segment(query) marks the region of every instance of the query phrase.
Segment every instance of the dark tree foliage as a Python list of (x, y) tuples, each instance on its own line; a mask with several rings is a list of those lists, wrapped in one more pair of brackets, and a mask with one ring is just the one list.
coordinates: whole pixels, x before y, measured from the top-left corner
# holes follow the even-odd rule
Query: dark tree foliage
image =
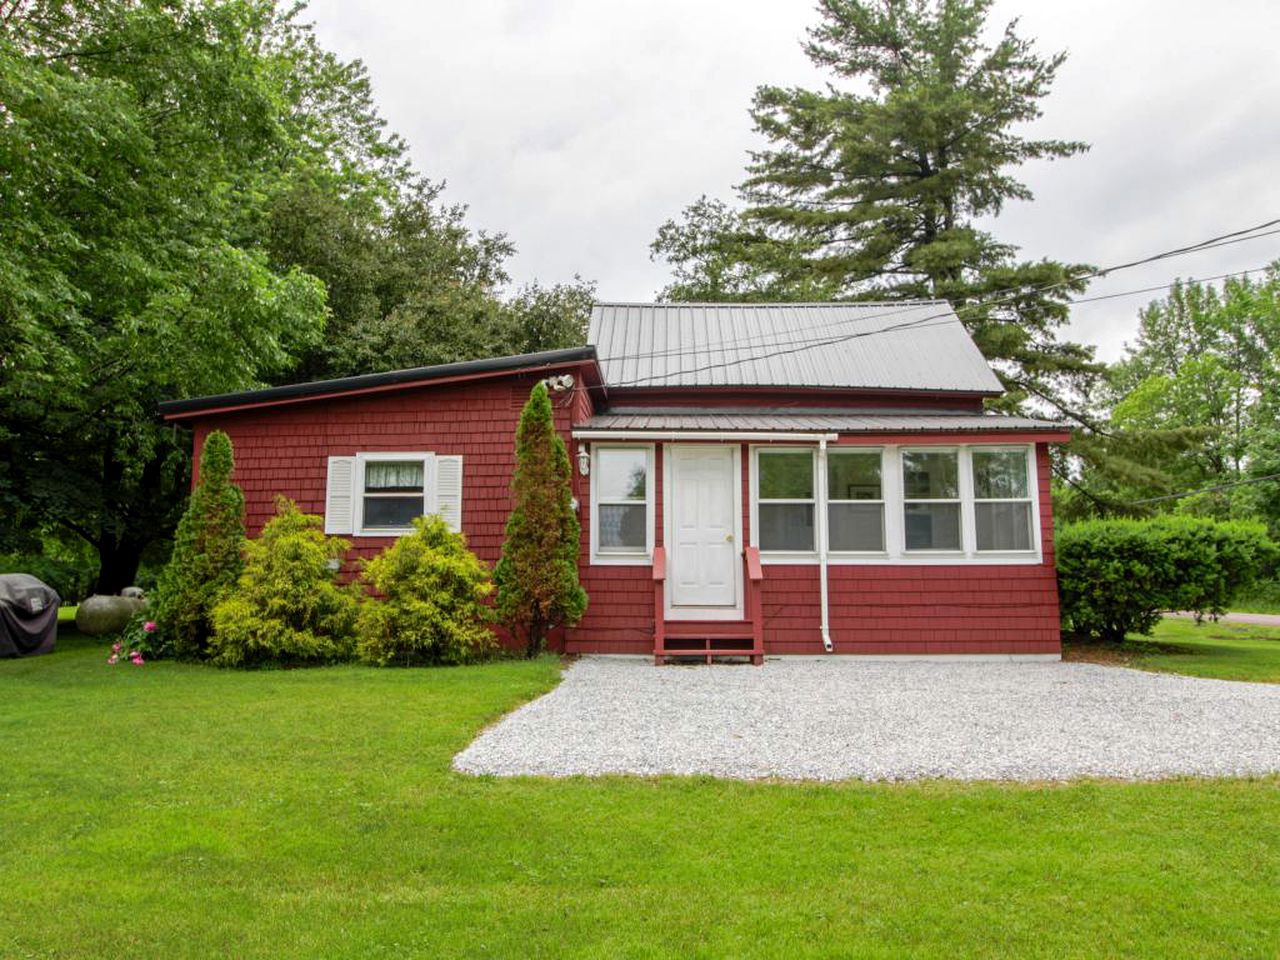
[(235, 584), (243, 567), (242, 552), (245, 543), (244, 498), (241, 489), (231, 481), (234, 463), (231, 439), (222, 431), (213, 431), (206, 438), (201, 456), (198, 481), (177, 528), (171, 560), (161, 576), (153, 606), (158, 631), (152, 642), (152, 655), (168, 653), (182, 660), (200, 660), (206, 658), (212, 633), (212, 609)]
[(581, 529), (572, 504), (570, 461), (564, 443), (555, 430), (551, 402), (544, 383), (536, 384), (523, 410), (516, 434), (516, 468), (512, 483), (513, 507), (506, 526), (506, 538), (495, 571), (497, 616), (517, 635), (524, 637), (527, 657), (534, 657), (543, 650), (548, 632), (556, 627), (576, 623), (586, 610), (587, 596), (578, 579), (577, 564)]
[(1087, 149), (1084, 143), (1027, 138), (1015, 130), (1036, 117), (1065, 55), (1040, 56), (1011, 22), (993, 44), (982, 39), (991, 0), (819, 0), (820, 19), (804, 47), (811, 60), (832, 73), (835, 83), (823, 91), (762, 86), (756, 92), (750, 115), (769, 146), (753, 154), (740, 194), (742, 210), (704, 197), (660, 229), (652, 251), (674, 267), (674, 281), (663, 294), (675, 300), (775, 300), (940, 299), (953, 305), (1010, 390), (1010, 405), (1030, 397), (1065, 408), (1064, 380), (1094, 369), (1089, 349), (1057, 340), (1056, 331), (1067, 320), (1069, 295), (1082, 289), (1086, 268), (1049, 261), (1019, 262), (1016, 249), (977, 226), (980, 218), (998, 214), (1010, 200), (1030, 200), (1032, 192), (1010, 172), (1027, 161), (1071, 156)]
[(78, 538), (91, 545), (100, 563), (95, 590), (111, 594), (134, 581), (143, 554), (173, 532), (189, 485), (189, 437), (157, 422), (159, 401), (297, 380), (361, 373), (581, 342), (589, 284), (531, 288), (505, 304), (500, 296), (512, 247), (504, 237), (469, 230), (461, 206), (443, 204), (439, 187), (411, 169), (404, 142), (385, 129), (362, 64), (343, 62), (319, 46), (293, 6), (268, 0), (10, 0), (0, 5), (0, 450), (0, 549), (33, 552), (38, 543)]

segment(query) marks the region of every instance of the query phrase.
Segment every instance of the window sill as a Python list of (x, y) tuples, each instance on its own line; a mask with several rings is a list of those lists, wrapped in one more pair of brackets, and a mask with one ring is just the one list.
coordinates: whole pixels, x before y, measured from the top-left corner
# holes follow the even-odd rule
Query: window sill
[(399, 537), (411, 534), (415, 532), (413, 527), (407, 527), (405, 528), (382, 528), (361, 530), (351, 534), (352, 537), (366, 539), (395, 537)]
[(591, 566), (652, 566), (652, 555), (646, 551), (632, 554), (593, 554), (590, 559)]

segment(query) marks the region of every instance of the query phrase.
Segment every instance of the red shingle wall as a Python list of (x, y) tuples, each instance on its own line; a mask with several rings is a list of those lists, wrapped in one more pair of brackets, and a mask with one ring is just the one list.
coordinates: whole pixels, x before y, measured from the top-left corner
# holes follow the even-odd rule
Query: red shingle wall
[[(232, 437), (236, 461), (235, 480), (245, 490), (247, 531), (254, 537), (273, 514), (276, 493), (288, 494), (306, 512), (324, 514), (327, 457), (367, 452), (421, 451), (463, 455), (463, 528), (474, 551), (489, 564), (497, 560), (510, 507), (510, 484), (514, 463), (514, 435), (522, 407), (537, 376), (524, 375), (279, 406), (204, 418), (196, 423), (197, 451), (209, 429), (222, 429)], [(354, 537), (343, 574), (354, 575), (357, 559), (376, 555), (392, 542), (392, 538)], [(553, 395), (558, 430), (567, 438), (577, 394)]]
[[(830, 633), (838, 653), (891, 654), (1060, 653), (1059, 611), (1054, 564), (1050, 477), (1047, 444), (1036, 444), (1043, 562), (1035, 565), (829, 565)], [(765, 565), (764, 602), (766, 650), (771, 653), (822, 654), (818, 568), (814, 565), (793, 566)]]

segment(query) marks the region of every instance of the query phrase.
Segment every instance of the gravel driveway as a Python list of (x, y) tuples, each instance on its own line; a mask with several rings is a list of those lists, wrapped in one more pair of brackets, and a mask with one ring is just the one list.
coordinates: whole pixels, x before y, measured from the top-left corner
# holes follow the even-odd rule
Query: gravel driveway
[(1280, 771), (1280, 686), (1190, 678), (1082, 663), (871, 663), (849, 658), (768, 661), (763, 668), (727, 665), (655, 668), (647, 658), (585, 657), (570, 667), (556, 690), (517, 710), (486, 731), (453, 760), (456, 770), (497, 775), (704, 774), (733, 779), (898, 780), (921, 778), (1056, 780), (1085, 776), (1148, 779), (1179, 775), (1234, 776)]

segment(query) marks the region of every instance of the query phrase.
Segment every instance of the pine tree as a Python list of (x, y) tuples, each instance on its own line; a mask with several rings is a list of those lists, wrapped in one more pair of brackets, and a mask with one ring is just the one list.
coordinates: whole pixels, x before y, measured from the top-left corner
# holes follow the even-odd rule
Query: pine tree
[(159, 649), (152, 653), (168, 653), (185, 660), (199, 660), (207, 656), (212, 629), (212, 608), (236, 582), (243, 566), (242, 551), (245, 540), (243, 491), (231, 481), (234, 464), (232, 442), (224, 432), (210, 432), (203, 445), (198, 482), (177, 528), (173, 553), (158, 585), (155, 616)]
[(1011, 404), (1031, 395), (1064, 408), (1063, 376), (1095, 372), (1090, 349), (1056, 340), (1056, 330), (1067, 320), (1069, 295), (1082, 289), (1086, 267), (1046, 261), (1018, 262), (1015, 248), (976, 226), (979, 218), (997, 215), (1008, 200), (1031, 200), (1032, 192), (1009, 171), (1027, 161), (1068, 157), (1088, 149), (1082, 142), (1025, 138), (1013, 130), (1036, 117), (1065, 55), (1039, 56), (1011, 22), (993, 46), (981, 39), (992, 0), (819, 0), (820, 23), (810, 31), (805, 50), (811, 61), (833, 73), (838, 84), (821, 91), (763, 86), (756, 92), (750, 116), (769, 146), (753, 154), (740, 190), (741, 211), (704, 198), (687, 208), (682, 221), (662, 225), (652, 251), (675, 267), (674, 282), (664, 293), (672, 299), (798, 300), (941, 299), (952, 304), (1011, 392)]
[(506, 526), (506, 539), (494, 573), (497, 590), (496, 606), (499, 618), (526, 641), (526, 656), (533, 657), (542, 651), (548, 632), (558, 626), (575, 624), (586, 610), (587, 596), (578, 579), (577, 566), (581, 530), (573, 508), (570, 484), (571, 468), (565, 444), (554, 429), (552, 408), (545, 384), (536, 384), (521, 414), (516, 436), (516, 467), (512, 483), (514, 505)]

